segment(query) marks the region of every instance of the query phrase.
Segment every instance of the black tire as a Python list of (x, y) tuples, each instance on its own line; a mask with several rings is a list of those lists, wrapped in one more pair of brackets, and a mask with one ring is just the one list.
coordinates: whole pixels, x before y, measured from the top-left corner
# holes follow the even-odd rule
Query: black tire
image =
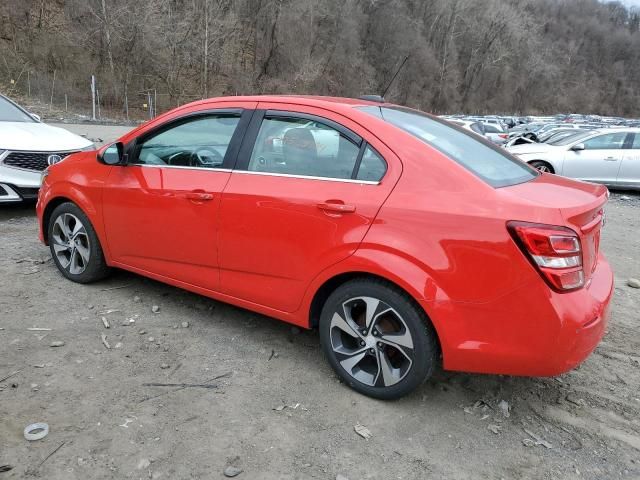
[[(109, 275), (111, 269), (107, 266), (99, 240), (89, 219), (78, 206), (70, 202), (65, 202), (54, 209), (51, 215), (48, 227), (48, 237), (50, 249), (54, 262), (62, 274), (68, 279), (78, 283), (91, 283), (102, 279)], [(85, 233), (78, 232), (74, 240), (69, 239), (68, 251), (55, 252), (61, 246), (65, 230), (58, 222), (59, 218), (63, 225), (65, 221), (69, 221), (72, 229), (77, 223), (74, 218), (80, 221)], [(72, 258), (80, 248), (72, 248), (75, 240), (83, 245), (83, 252), (88, 252), (88, 261), (84, 262), (84, 257), (78, 253), (77, 257), (78, 261), (76, 271), (72, 267)], [(67, 259), (69, 255), (69, 264), (65, 266)]]
[(554, 174), (555, 172), (552, 166), (547, 162), (540, 160), (536, 160), (529, 162), (530, 163), (528, 164), (539, 171)]
[[(323, 307), (319, 323), (320, 341), (327, 360), (339, 377), (353, 389), (367, 396), (387, 400), (397, 399), (410, 393), (422, 384), (431, 376), (438, 361), (439, 352), (436, 333), (427, 316), (407, 293), (389, 283), (377, 279), (363, 278), (350, 281), (337, 288), (328, 298)], [(345, 333), (345, 329), (337, 327), (333, 317), (335, 313), (342, 312), (341, 316), (354, 318), (353, 312), (358, 309), (358, 302), (368, 305), (361, 297), (381, 301), (374, 307), (369, 332), (364, 328), (359, 328), (358, 338)], [(394, 338), (381, 331), (387, 324), (402, 325), (399, 331), (405, 339), (407, 332), (411, 337), (412, 349), (401, 346), (399, 351), (410, 352), (412, 357), (399, 353), (395, 347), (379, 342), (371, 348), (368, 342), (373, 340), (370, 335), (378, 334), (375, 340)], [(349, 373), (341, 362), (349, 362), (361, 354), (348, 356), (341, 353), (348, 350), (345, 344), (353, 345), (354, 351), (364, 349), (371, 358), (365, 357)], [(382, 355), (387, 359), (386, 366), (390, 364), (390, 358), (395, 358), (398, 367), (397, 383), (387, 382), (387, 377), (383, 378)], [(358, 322), (348, 322), (348, 326), (362, 327), (363, 318), (369, 314), (360, 312), (357, 316)], [(376, 376), (369, 383), (354, 377), (354, 371), (361, 376)], [(411, 364), (402, 375), (401, 364)], [(363, 333), (368, 335), (366, 340), (362, 337)]]

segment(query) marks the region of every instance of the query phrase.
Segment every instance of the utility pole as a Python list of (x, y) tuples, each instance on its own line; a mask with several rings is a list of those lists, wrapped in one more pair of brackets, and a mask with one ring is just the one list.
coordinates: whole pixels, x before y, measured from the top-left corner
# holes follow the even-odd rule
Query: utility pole
[(92, 104), (92, 120), (95, 121), (96, 119), (96, 86), (95, 77), (93, 74), (91, 77), (91, 82)]

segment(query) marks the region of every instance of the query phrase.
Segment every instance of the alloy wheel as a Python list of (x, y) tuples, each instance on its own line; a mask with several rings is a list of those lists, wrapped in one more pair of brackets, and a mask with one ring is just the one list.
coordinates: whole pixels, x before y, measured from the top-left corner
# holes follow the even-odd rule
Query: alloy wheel
[(347, 373), (356, 380), (368, 386), (387, 387), (397, 384), (407, 375), (413, 363), (414, 355), (414, 343), (407, 325), (398, 312), (381, 300), (372, 297), (365, 296), (352, 298), (342, 303), (341, 308), (333, 314), (330, 326), (331, 347), (338, 362)]
[(546, 173), (550, 173), (551, 171), (549, 167), (543, 164), (540, 164), (535, 167), (538, 171)]
[(90, 259), (90, 244), (88, 235), (85, 227), (79, 219), (74, 215), (70, 213), (64, 213), (57, 217), (54, 223), (52, 233), (53, 248), (57, 259), (62, 268), (75, 275), (83, 273), (87, 267)]

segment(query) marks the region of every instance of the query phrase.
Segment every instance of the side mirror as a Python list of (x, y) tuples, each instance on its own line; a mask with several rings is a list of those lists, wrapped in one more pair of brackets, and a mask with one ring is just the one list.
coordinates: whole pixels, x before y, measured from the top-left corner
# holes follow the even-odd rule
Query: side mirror
[(574, 151), (580, 151), (585, 150), (585, 146), (583, 143), (579, 143), (571, 147), (571, 150)]
[(33, 113), (29, 113), (30, 116), (38, 122), (41, 122), (41, 117), (38, 115)]
[(118, 165), (123, 163), (123, 145), (121, 142), (117, 142), (111, 145), (98, 156), (98, 160), (103, 163), (107, 165)]

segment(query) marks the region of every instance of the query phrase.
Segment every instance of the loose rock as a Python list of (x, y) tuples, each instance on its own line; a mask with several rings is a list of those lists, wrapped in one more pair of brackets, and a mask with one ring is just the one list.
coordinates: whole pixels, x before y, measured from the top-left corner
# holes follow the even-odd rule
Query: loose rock
[(487, 428), (488, 430), (497, 435), (501, 433), (501, 431), (502, 427), (494, 424), (490, 424)]
[(498, 408), (504, 417), (507, 418), (510, 416), (510, 406), (508, 402), (504, 400), (503, 400), (498, 403)]
[(155, 340), (155, 338), (151, 336), (152, 337), (148, 337), (148, 342), (154, 342)]
[(235, 477), (241, 473), (243, 472), (243, 470), (233, 466), (227, 466), (223, 472), (225, 476), (231, 478)]
[(61, 347), (65, 345), (65, 342), (63, 341), (53, 341), (50, 343), (50, 347)]
[(368, 440), (368, 439), (372, 437), (372, 434), (368, 428), (360, 424), (356, 424), (354, 427), (355, 432), (363, 438)]
[(168, 364), (164, 363), (160, 365), (161, 370), (162, 369), (167, 369), (171, 367)]
[(640, 289), (640, 280), (635, 278), (629, 278), (627, 281), (627, 285), (633, 288)]
[(157, 305), (153, 305), (151, 309), (152, 312), (155, 313), (159, 313), (160, 309), (161, 308)]
[(187, 328), (189, 327), (189, 323), (185, 321), (181, 323), (182, 328)]

